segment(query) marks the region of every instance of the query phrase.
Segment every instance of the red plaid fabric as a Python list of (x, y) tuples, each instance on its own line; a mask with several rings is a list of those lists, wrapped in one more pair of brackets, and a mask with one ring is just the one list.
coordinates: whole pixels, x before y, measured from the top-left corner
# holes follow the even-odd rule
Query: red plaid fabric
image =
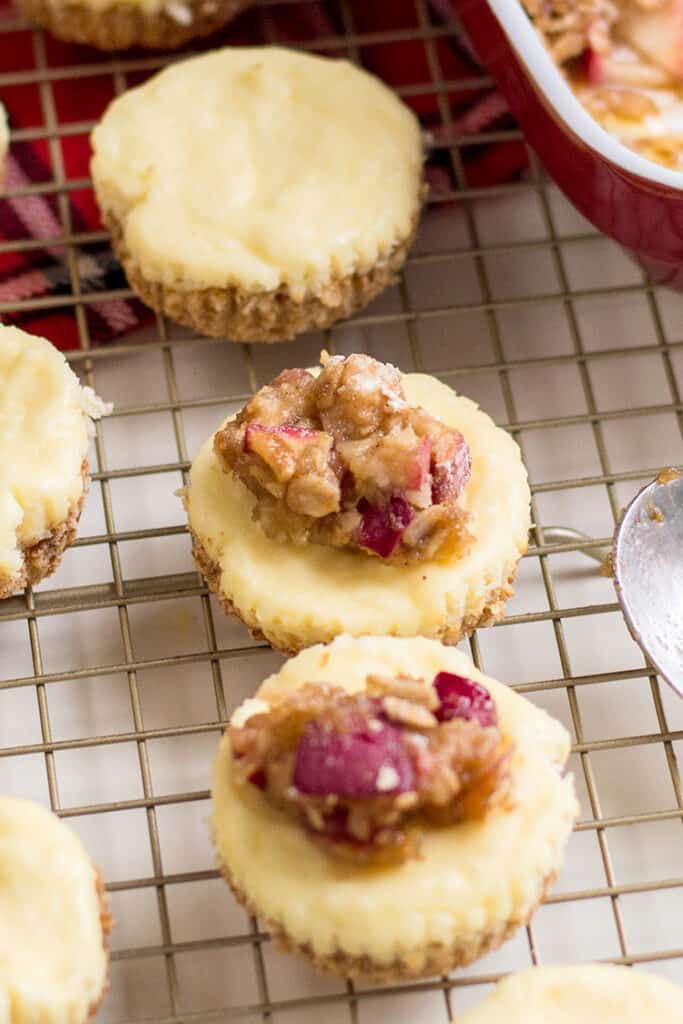
[[(30, 311), (21, 308), (1, 314), (2, 319), (48, 337), (62, 348), (79, 347), (78, 332), (70, 306), (59, 307), (59, 297), (71, 295), (72, 277), (65, 247), (58, 242), (64, 235), (64, 211), (56, 194), (12, 195), (32, 185), (50, 185), (63, 174), (67, 182), (87, 179), (90, 154), (87, 125), (99, 117), (115, 93), (114, 78), (104, 67), (112, 58), (87, 48), (68, 45), (46, 36), (44, 54), (37, 52), (33, 33), (27, 30), (0, 30), (0, 98), (8, 109), (11, 132), (40, 136), (52, 127), (53, 113), (60, 128), (59, 138), (14, 138), (8, 165), (5, 199), (0, 199), (0, 243), (7, 243), (0, 252), (0, 303), (9, 306), (28, 300), (55, 298)], [(449, 151), (439, 145), (453, 133), (473, 135), (482, 130), (508, 126), (509, 115), (503, 98), (490, 88), (457, 85), (482, 78), (481, 70), (450, 9), (450, 0), (430, 0), (431, 25), (448, 29), (427, 42), (409, 37), (421, 28), (416, 0), (392, 0), (391, 4), (352, 0), (345, 5), (346, 21), (332, 0), (255, 7), (202, 47), (206, 49), (227, 44), (243, 45), (270, 42), (315, 47), (316, 42), (325, 42), (320, 51), (333, 56), (347, 56), (344, 37), (350, 30), (359, 41), (362, 63), (402, 93), (436, 143), (426, 171), (434, 194), (449, 198), (462, 183), (454, 179)], [(86, 313), (92, 343), (104, 343), (143, 325), (152, 315), (140, 302), (126, 298), (97, 302), (97, 293), (124, 290), (128, 285), (106, 241), (88, 242), (87, 235), (102, 229), (92, 189), (75, 187), (63, 194), (72, 234), (85, 237), (73, 248), (82, 293), (87, 296)], [(465, 185), (479, 187), (502, 182), (522, 173), (527, 163), (523, 143), (510, 142), (487, 145), (474, 143), (462, 149)], [(33, 79), (44, 66), (61, 70), (50, 84), (48, 98)], [(436, 73), (447, 86), (447, 111), (435, 91), (424, 90)], [(102, 73), (79, 78), (79, 66), (103, 64)], [(127, 85), (138, 84), (154, 71), (127, 73)], [(0, 7), (0, 29), (7, 25), (14, 12)], [(46, 243), (26, 249), (19, 245), (29, 239)]]

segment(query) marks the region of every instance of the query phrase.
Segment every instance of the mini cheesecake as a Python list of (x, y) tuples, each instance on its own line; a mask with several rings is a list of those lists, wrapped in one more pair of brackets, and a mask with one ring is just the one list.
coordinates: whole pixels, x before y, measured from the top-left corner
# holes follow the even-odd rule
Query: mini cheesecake
[(193, 39), (211, 34), (226, 24), (242, 11), (253, 4), (256, 0), (17, 0), (18, 6), (24, 15), (64, 41), (85, 44), (107, 51), (138, 47), (154, 49), (174, 49)]
[(585, 964), (581, 965), (536, 967), (504, 979), (480, 1005), (458, 1017), (460, 1024), (573, 1024), (683, 1024), (683, 988), (655, 975), (633, 968), (610, 965)]
[(526, 549), (530, 518), (527, 476), (515, 441), (469, 400), (429, 375), (405, 374), (366, 355), (324, 357), (321, 371), (287, 370), (259, 391), (238, 415), (219, 427), (195, 456), (185, 497), (197, 566), (227, 611), (236, 613), (256, 635), (264, 636), (273, 646), (291, 652), (345, 634), (427, 635), (454, 644), (480, 626), (492, 624), (502, 616), (519, 559)]
[(49, 811), (33, 803), (0, 796), (0, 1020), (9, 1024), (38, 1021), (48, 1024), (84, 1024), (93, 1017), (106, 991), (108, 974), (107, 938), (111, 925), (101, 879), (75, 834)]
[(5, 598), (29, 584), (35, 584), (56, 570), (66, 546), (73, 542), (88, 484), (88, 449), (93, 420), (111, 410), (90, 389), (82, 387), (62, 354), (45, 339), (28, 334), (16, 328), (0, 326), (0, 435), (3, 441), (3, 454), (0, 463), (0, 598)]
[(214, 768), (212, 827), (221, 870), (240, 902), (261, 918), (283, 950), (300, 953), (324, 971), (368, 981), (387, 981), (437, 975), (472, 961), (497, 947), (531, 916), (558, 872), (577, 809), (572, 780), (561, 773), (569, 752), (569, 736), (559, 723), (505, 686), (481, 674), (463, 653), (425, 638), (340, 637), (328, 646), (312, 647), (290, 660), (236, 711), (220, 745)]
[(240, 341), (286, 340), (309, 328), (322, 328), (362, 307), (394, 280), (415, 231), (423, 195), (423, 154), (420, 127), (413, 113), (378, 79), (350, 63), (274, 47), (252, 48), (235, 47), (219, 50), (172, 65), (113, 102), (94, 131), (92, 173), (101, 212), (132, 288), (149, 306), (202, 333)]

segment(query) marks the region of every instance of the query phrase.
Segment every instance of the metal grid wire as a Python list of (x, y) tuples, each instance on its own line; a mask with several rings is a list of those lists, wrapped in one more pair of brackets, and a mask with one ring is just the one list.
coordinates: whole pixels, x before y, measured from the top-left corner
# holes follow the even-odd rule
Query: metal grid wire
[[(155, 787), (152, 760), (155, 741), (181, 740), (187, 752), (205, 736), (214, 745), (234, 701), (235, 676), (256, 680), (272, 669), (272, 657), (234, 628), (227, 636), (202, 580), (190, 570), (140, 578), (122, 554), (130, 544), (184, 538), (180, 522), (119, 529), (113, 489), (123, 481), (132, 487), (150, 477), (185, 481), (193, 449), (186, 439), (188, 419), (203, 412), (217, 419), (265, 381), (258, 360), (269, 359), (279, 366), (296, 364), (292, 348), (233, 347), (239, 387), (197, 398), (179, 386), (179, 360), (204, 358), (209, 346), (158, 317), (144, 346), (93, 344), (86, 314), (87, 305), (131, 296), (127, 289), (83, 293), (77, 248), (106, 240), (105, 232), (73, 232), (68, 192), (90, 188), (89, 179), (67, 177), (60, 140), (90, 131), (93, 122), (58, 123), (55, 85), (111, 75), (117, 94), (139, 73), (162, 67), (168, 57), (101, 58), (91, 63), (54, 67), (48, 63), (44, 34), (33, 32), (35, 70), (0, 73), (0, 90), (30, 84), (39, 86), (43, 125), (16, 133), (14, 141), (46, 141), (54, 178), (20, 188), (6, 198), (54, 195), (63, 233), (55, 238), (2, 244), (3, 251), (26, 251), (51, 244), (64, 246), (71, 285), (69, 293), (0, 307), (0, 312), (68, 310), (76, 317), (81, 348), (68, 354), (75, 369), (107, 398), (107, 372), (117, 361), (155, 358), (164, 375), (152, 397), (133, 403), (119, 402), (110, 422), (96, 426), (92, 502), (99, 490), (104, 528), (79, 538), (73, 552), (108, 551), (110, 581), (51, 584), (4, 602), (0, 608), (0, 650), (8, 650), (2, 631), (26, 629), (31, 661), (30, 672), (0, 679), (0, 696), (35, 693), (40, 739), (0, 748), (0, 768), (42, 759), (51, 809), (77, 827), (136, 811), (135, 846), (149, 844), (148, 870), (107, 881), (125, 932), (124, 898), (152, 898), (153, 939), (136, 936), (113, 949), (114, 990), (118, 967), (154, 960), (161, 968), (155, 983), (133, 971), (131, 985), (159, 985), (165, 992), (163, 1008), (124, 1009), (123, 1016), (163, 1022), (238, 1018), (267, 1019), (289, 1011), (289, 1019), (341, 1010), (353, 1021), (382, 1012), (381, 995), (395, 1009), (417, 995), (438, 994), (444, 1019), (456, 1019), (462, 990), (492, 982), (502, 972), (477, 966), (434, 981), (377, 989), (354, 986), (283, 988), (271, 985), (272, 949), (253, 919), (242, 927), (178, 938), (172, 923), (175, 893), (185, 886), (209, 886), (219, 875), (212, 868), (172, 870), (164, 857), (163, 816), (167, 809), (197, 804), (205, 815), (208, 788), (191, 789), (178, 782), (161, 792)], [(575, 620), (597, 622), (597, 632), (618, 607), (608, 590), (598, 600), (566, 605), (558, 594), (558, 566), (567, 555), (579, 562), (588, 542), (549, 544), (544, 538), (544, 498), (602, 492), (611, 516), (598, 540), (606, 542), (625, 495), (661, 469), (661, 462), (613, 464), (607, 432), (631, 425), (645, 433), (665, 414), (670, 448), (680, 461), (683, 409), (677, 376), (683, 343), (669, 328), (668, 298), (636, 274), (615, 283), (576, 283), (577, 260), (571, 256), (605, 244), (588, 226), (562, 231), (554, 202), (558, 198), (532, 153), (526, 179), (491, 188), (469, 188), (462, 158), (468, 147), (522, 138), (515, 129), (458, 137), (449, 102), (456, 91), (489, 85), (484, 75), (464, 82), (443, 80), (436, 44), (449, 30), (433, 20), (426, 0), (416, 0), (417, 28), (363, 35), (355, 30), (350, 7), (342, 0), (337, 4), (342, 33), (302, 45), (359, 59), (368, 47), (410, 40), (423, 44), (430, 79), (398, 90), (405, 96), (436, 95), (445, 134), (439, 145), (449, 158), (456, 189), (438, 194), (431, 205), (457, 202), (462, 231), (455, 246), (423, 242), (411, 256), (391, 310), (375, 306), (353, 320), (354, 337), (398, 339), (405, 369), (434, 369), (433, 355), (425, 355), (424, 325), (448, 323), (455, 336), (476, 318), (491, 343), (486, 353), (476, 347), (458, 357), (439, 344), (438, 375), (465, 392), (483, 377), (495, 378), (503, 402), (497, 419), (513, 433), (530, 459), (535, 525), (525, 566), (536, 573), (544, 596), (543, 606), (511, 613), (501, 626), (469, 641), (473, 658), (485, 670), (493, 671), (488, 653), (516, 626), (542, 626), (552, 632), (558, 674), (522, 681), (516, 688), (543, 703), (564, 694), (584, 808), (576, 833), (594, 836), (600, 867), (591, 885), (555, 891), (548, 906), (608, 905), (616, 940), (607, 959), (624, 964), (671, 965), (670, 975), (683, 977), (683, 928), (662, 947), (653, 937), (632, 946), (624, 919), (624, 900), (663, 893), (674, 902), (683, 887), (683, 873), (660, 877), (654, 870), (624, 882), (614, 868), (611, 846), (618, 830), (683, 823), (683, 799), (675, 745), (683, 739), (683, 720), (653, 672), (637, 657), (627, 669), (607, 654), (589, 671), (576, 673), (568, 631)], [(636, 811), (602, 807), (594, 760), (606, 752), (652, 749), (664, 752), (669, 798)], [(136, 751), (140, 795), (75, 803), (60, 798), (60, 759), (95, 749), (113, 758), (117, 745)], [(51, 638), (69, 616), (108, 610), (116, 618), (121, 656), (81, 667), (51, 670), (44, 658), (44, 632), (52, 623)], [(66, 686), (86, 680), (105, 706), (112, 679), (125, 680), (131, 727), (55, 739), (52, 722)], [(200, 719), (150, 726), (141, 690), (150, 671), (162, 687), (164, 672), (190, 672), (203, 665), (210, 674), (213, 707)], [(181, 653), (147, 652), (130, 622), (141, 608), (163, 609), (188, 598), (200, 604), (202, 648)], [(588, 721), (580, 691), (634, 682), (647, 688), (654, 716), (635, 734), (613, 736), (607, 720)], [(252, 996), (210, 1006), (183, 995), (186, 956), (208, 957), (204, 971), (219, 972), (250, 949), (255, 981)], [(615, 311), (636, 297), (651, 317), (653, 338), (587, 346), (579, 304), (597, 299)], [(120, 419), (144, 425), (161, 415), (171, 427), (173, 454), (164, 460), (108, 464), (105, 432)], [(579, 380), (582, 400), (570, 411), (520, 416), (515, 374), (563, 373), (567, 369)], [(532, 471), (534, 437), (557, 431), (558, 452), (566, 432), (578, 429), (597, 455), (596, 471), (559, 477)], [(641, 356), (656, 360), (661, 390), (652, 402), (605, 405), (596, 394), (594, 369), (627, 382), (626, 360)], [(502, 322), (508, 314), (541, 315), (552, 305), (567, 340), (562, 351), (516, 352), (503, 338)], [(480, 202), (519, 202), (532, 194), (541, 226), (537, 238), (509, 235), (503, 242), (481, 227)], [(441, 302), (417, 306), (409, 277), (447, 271), (473, 275), (472, 296), (440, 290)], [(529, 272), (515, 294), (501, 295), (491, 275), (495, 261), (523, 264), (527, 258), (550, 269), (554, 285), (545, 289)], [(264, 0), (259, 7), (264, 40), (273, 40), (272, 13), (284, 0)], [(526, 929), (526, 963), (542, 960), (535, 923)], [(27, 30), (20, 18), (0, 21), (0, 49), (11, 32)], [(326, 331), (323, 344), (334, 352), (349, 325)], [(577, 959), (583, 956), (583, 936), (576, 935)]]

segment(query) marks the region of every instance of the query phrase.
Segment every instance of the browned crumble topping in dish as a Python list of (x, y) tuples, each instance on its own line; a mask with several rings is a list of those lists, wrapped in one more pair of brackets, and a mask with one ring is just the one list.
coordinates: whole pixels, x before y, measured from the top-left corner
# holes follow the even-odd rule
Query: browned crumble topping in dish
[(262, 713), (253, 714), (242, 727), (229, 727), (234, 776), (239, 785), (259, 787), (272, 804), (300, 823), (329, 854), (354, 862), (378, 865), (399, 863), (419, 854), (421, 832), (427, 827), (443, 827), (483, 817), (491, 807), (500, 803), (507, 795), (509, 746), (499, 729), (495, 705), (487, 690), (470, 679), (442, 671), (430, 684), (407, 677), (368, 677), (365, 691), (353, 694), (329, 683), (308, 683)]
[(620, 20), (631, 11), (646, 13), (662, 12), (676, 4), (678, 0), (522, 0), (522, 4), (542, 36), (550, 52), (558, 64), (564, 64), (587, 53), (609, 55), (619, 34)]
[(257, 498), (253, 513), (268, 536), (280, 542), (313, 543), (364, 551), (389, 562), (403, 564), (464, 554), (472, 542), (461, 497), (471, 475), (470, 453), (465, 437), (421, 408), (408, 405), (397, 368), (361, 354), (330, 357), (323, 353), (323, 368), (317, 377), (305, 369), (286, 370), (255, 394), (241, 412), (214, 436), (214, 450), (224, 470), (235, 474)]
[(683, 135), (673, 133), (649, 138), (639, 138), (632, 143), (632, 148), (648, 159), (673, 169), (680, 169), (683, 156)]
[(590, 48), (604, 53), (610, 47), (610, 31), (618, 16), (618, 6), (611, 0), (522, 0), (524, 6), (536, 26), (542, 34), (550, 52), (557, 62), (562, 64), (581, 55)]
[(592, 89), (584, 99), (584, 104), (589, 111), (600, 122), (610, 115), (629, 121), (639, 121), (647, 116), (658, 112), (657, 104), (648, 96), (629, 90), (604, 87)]
[(523, 5), (542, 37), (551, 55), (562, 69), (578, 98), (597, 122), (631, 148), (652, 161), (674, 169), (683, 169), (683, 136), (678, 129), (680, 122), (681, 84), (683, 80), (683, 0), (522, 0)]

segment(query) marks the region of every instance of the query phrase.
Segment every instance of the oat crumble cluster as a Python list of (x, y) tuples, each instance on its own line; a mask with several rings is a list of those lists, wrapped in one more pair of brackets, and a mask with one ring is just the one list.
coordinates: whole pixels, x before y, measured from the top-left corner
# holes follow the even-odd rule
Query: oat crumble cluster
[(421, 408), (408, 405), (397, 368), (361, 354), (330, 357), (323, 353), (321, 372), (316, 376), (304, 369), (286, 370), (255, 394), (236, 418), (215, 434), (214, 450), (224, 471), (234, 473), (257, 498), (254, 514), (268, 536), (281, 542), (312, 543), (363, 551), (397, 564), (447, 558), (466, 553), (472, 542), (461, 498), (471, 474), (470, 452), (465, 437)]
[(495, 705), (487, 690), (470, 679), (440, 671), (428, 687), (424, 681), (407, 677), (368, 677), (365, 692), (350, 695), (342, 688), (326, 683), (308, 683), (264, 712), (251, 716), (242, 727), (229, 728), (234, 776), (239, 785), (260, 787), (272, 804), (302, 824), (330, 855), (353, 862), (379, 865), (400, 863), (419, 854), (421, 830), (428, 826), (441, 827), (483, 817), (491, 807), (505, 800), (509, 781), (508, 760), (511, 749), (499, 730)]

